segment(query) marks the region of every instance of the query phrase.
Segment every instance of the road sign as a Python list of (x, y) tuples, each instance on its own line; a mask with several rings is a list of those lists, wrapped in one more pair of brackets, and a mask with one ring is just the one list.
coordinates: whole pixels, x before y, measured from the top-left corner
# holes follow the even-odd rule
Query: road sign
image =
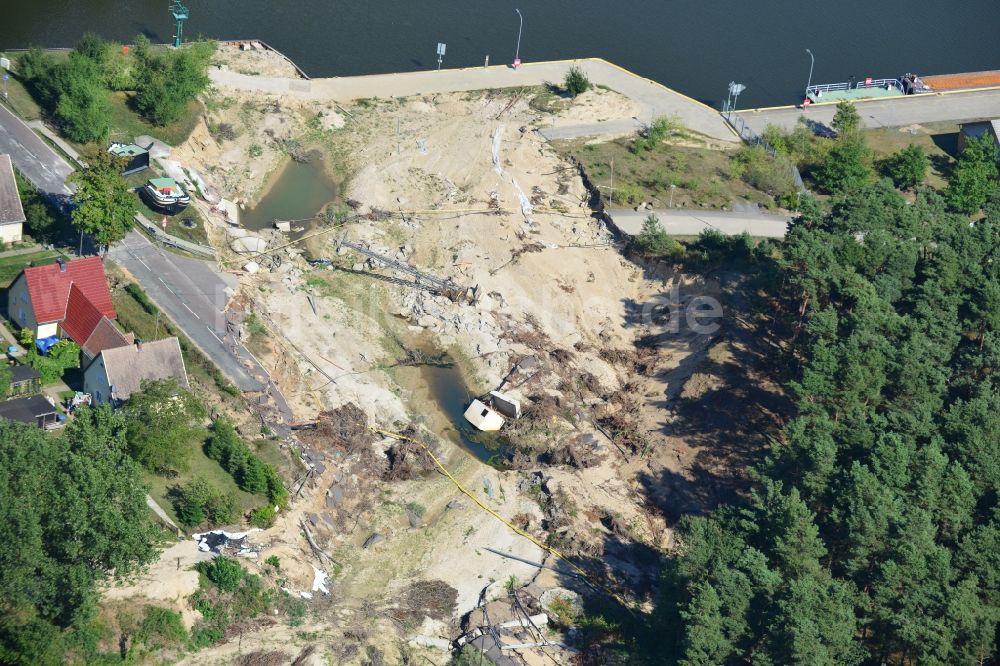
[(437, 43), (437, 53), (438, 59), (437, 57), (438, 70), (440, 70), (443, 58), (445, 54), (446, 48), (446, 43)]
[(0, 68), (2, 68), (6, 70), (10, 70), (10, 64), (11, 64), (9, 59), (4, 57), (0, 57)]

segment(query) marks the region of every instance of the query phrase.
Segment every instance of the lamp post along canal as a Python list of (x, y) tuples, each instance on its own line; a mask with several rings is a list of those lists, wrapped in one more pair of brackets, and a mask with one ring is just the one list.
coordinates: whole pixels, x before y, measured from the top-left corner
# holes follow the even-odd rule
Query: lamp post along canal
[(523, 16), (519, 9), (515, 9), (515, 10), (519, 17), (519, 26), (516, 49), (515, 54), (515, 58), (513, 64), (514, 68), (519, 67), (520, 63), (519, 50), (523, 27)]
[(814, 62), (814, 56), (810, 49), (807, 48), (806, 51), (809, 55), (811, 60), (808, 79), (806, 89), (806, 96), (808, 96), (811, 85), (811, 79), (813, 74)]

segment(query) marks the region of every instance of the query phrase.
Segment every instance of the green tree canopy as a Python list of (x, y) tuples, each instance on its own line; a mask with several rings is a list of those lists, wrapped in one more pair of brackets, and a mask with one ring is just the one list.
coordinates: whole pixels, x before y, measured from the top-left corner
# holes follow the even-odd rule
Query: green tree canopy
[(192, 445), (201, 430), (200, 421), (206, 417), (206, 410), (203, 404), (195, 395), (179, 386), (175, 379), (143, 380), (141, 390), (131, 395), (121, 409), (126, 428), (129, 451), (137, 461), (151, 471), (185, 470), (193, 449)]
[(987, 133), (979, 137), (970, 139), (965, 148), (959, 156), (948, 183), (947, 198), (952, 207), (961, 212), (969, 214), (979, 211), (986, 205), (991, 193), (997, 190), (998, 184), (997, 150), (993, 136)]
[(79, 230), (93, 238), (98, 244), (108, 246), (123, 239), (132, 227), (137, 210), (135, 199), (121, 173), (120, 160), (102, 150), (98, 152), (90, 159), (88, 168), (73, 173), (69, 180), (77, 185), (77, 191), (72, 198), (76, 206), (72, 213), (73, 224)]
[(632, 238), (631, 243), (633, 249), (641, 255), (647, 257), (668, 257), (676, 254), (682, 250), (679, 243), (669, 236), (663, 228), (658, 218), (655, 214), (650, 213), (643, 222), (641, 232)]
[(870, 182), (873, 173), (870, 164), (871, 154), (860, 135), (855, 132), (844, 131), (838, 138), (814, 173), (814, 178), (820, 189), (833, 194), (844, 193), (858, 190)]
[(140, 64), (136, 76), (136, 106), (143, 115), (156, 125), (164, 125), (179, 119), (189, 104), (210, 85), (207, 70), (214, 48), (214, 42), (200, 42), (181, 49), (164, 51), (150, 49), (147, 44), (137, 48), (135, 54)]
[(861, 118), (856, 108), (852, 102), (845, 100), (841, 100), (837, 105), (835, 114), (831, 124), (833, 128), (837, 132), (839, 136), (854, 134), (860, 130), (861, 126)]
[(0, 559), (5, 565), (0, 581), (0, 656), (14, 654), (30, 632), (47, 632), (48, 623), (65, 626), (86, 616), (93, 608), (97, 583), (107, 579), (127, 577), (155, 558), (152, 540), (154, 532), (145, 500), (146, 491), (139, 468), (126, 453), (122, 418), (106, 407), (80, 410), (62, 435), (55, 438), (36, 428), (0, 420)]
[(912, 189), (924, 182), (929, 168), (929, 160), (922, 147), (911, 143), (908, 147), (896, 153), (888, 158), (885, 163), (886, 171), (896, 186), (901, 189)]

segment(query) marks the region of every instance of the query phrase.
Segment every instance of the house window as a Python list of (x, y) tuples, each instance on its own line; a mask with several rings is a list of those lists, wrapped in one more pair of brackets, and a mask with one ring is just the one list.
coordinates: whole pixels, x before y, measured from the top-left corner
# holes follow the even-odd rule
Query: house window
[(22, 293), (21, 295), (21, 299), (22, 303), (27, 304), (28, 302), (28, 297), (27, 293)]
[(24, 309), (22, 308), (23, 309), (19, 309), (18, 315), (19, 317), (19, 321), (23, 323), (26, 319), (26, 314)]

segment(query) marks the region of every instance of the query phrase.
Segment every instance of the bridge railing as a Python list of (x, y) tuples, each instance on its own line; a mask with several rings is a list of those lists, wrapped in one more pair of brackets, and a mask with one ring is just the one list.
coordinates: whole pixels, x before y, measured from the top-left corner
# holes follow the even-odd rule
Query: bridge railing
[(812, 95), (818, 95), (822, 93), (833, 92), (839, 92), (853, 90), (861, 90), (875, 88), (894, 88), (905, 94), (905, 90), (901, 81), (895, 78), (884, 78), (882, 79), (862, 80), (855, 83), (846, 82), (827, 84), (818, 84), (809, 86), (807, 90), (807, 94)]

